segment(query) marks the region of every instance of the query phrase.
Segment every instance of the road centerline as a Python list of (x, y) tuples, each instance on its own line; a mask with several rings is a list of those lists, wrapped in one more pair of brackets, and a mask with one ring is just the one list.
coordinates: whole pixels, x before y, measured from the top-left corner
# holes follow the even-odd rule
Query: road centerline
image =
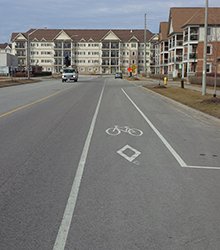
[(95, 112), (93, 117), (87, 137), (84, 146), (81, 156), (73, 182), (68, 200), (66, 206), (62, 220), (59, 229), (56, 240), (54, 245), (53, 250), (64, 250), (65, 248), (66, 243), (71, 223), (76, 204), (80, 186), (84, 170), (90, 145), (98, 114), (100, 107), (101, 102), (103, 95), (105, 85), (104, 85), (101, 92)]
[(141, 115), (151, 128), (156, 134), (163, 143), (174, 157), (180, 165), (182, 167), (187, 167), (187, 165), (177, 152), (175, 150), (164, 137), (159, 131), (147, 117), (140, 109), (135, 103), (128, 95), (124, 90), (125, 89), (121, 88), (122, 91), (128, 99), (133, 105)]
[(0, 118), (2, 118), (6, 116), (8, 116), (16, 112), (26, 108), (30, 107), (34, 105), (42, 102), (54, 96), (58, 95), (58, 94), (66, 91), (67, 89), (63, 90), (61, 90), (54, 93), (45, 97), (39, 99), (27, 104), (19, 106), (7, 112), (0, 114)]

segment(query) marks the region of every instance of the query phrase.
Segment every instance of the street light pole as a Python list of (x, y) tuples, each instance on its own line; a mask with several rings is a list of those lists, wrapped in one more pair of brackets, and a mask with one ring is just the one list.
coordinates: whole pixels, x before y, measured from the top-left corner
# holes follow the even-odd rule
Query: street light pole
[(208, 22), (208, 0), (206, 0), (205, 15), (204, 33), (204, 47), (203, 58), (204, 56), (203, 61), (203, 68), (202, 85), (202, 95), (205, 95), (206, 93), (206, 75), (207, 67), (206, 69), (207, 65), (207, 38)]
[(28, 33), (27, 46), (27, 76), (29, 80), (30, 78), (30, 33)]
[(30, 55), (31, 51), (30, 46), (30, 35), (31, 35), (39, 29), (34, 29), (34, 30), (29, 33), (28, 32), (27, 43), (27, 76), (29, 80), (30, 78), (30, 64), (31, 66), (30, 61)]
[(146, 77), (146, 12), (144, 16), (145, 17), (144, 20), (144, 74)]

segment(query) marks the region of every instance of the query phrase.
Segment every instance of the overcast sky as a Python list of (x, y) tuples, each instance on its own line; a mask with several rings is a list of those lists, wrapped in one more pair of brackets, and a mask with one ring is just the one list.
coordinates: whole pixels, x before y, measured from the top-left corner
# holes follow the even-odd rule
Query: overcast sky
[[(0, 0), (0, 43), (9, 42), (10, 38), (12, 32), (24, 32), (31, 28), (54, 28), (87, 29), (140, 29), (144, 28), (144, 14), (147, 13), (147, 28), (153, 32), (158, 32), (159, 24), (162, 21), (167, 21), (168, 19), (170, 7), (205, 7), (205, 0), (122, 0), (82, 0), (80, 1), (70, 0)], [(220, 0), (209, 0), (209, 7), (220, 7)]]

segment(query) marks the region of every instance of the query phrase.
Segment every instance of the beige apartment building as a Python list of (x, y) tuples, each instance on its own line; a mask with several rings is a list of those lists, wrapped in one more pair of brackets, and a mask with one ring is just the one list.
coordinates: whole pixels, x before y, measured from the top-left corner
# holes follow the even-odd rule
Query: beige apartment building
[(15, 71), (17, 69), (18, 65), (17, 57), (13, 54), (12, 53), (11, 45), (7, 43), (3, 43), (5, 44), (0, 44), (0, 75), (9, 76), (7, 75), (12, 75)]
[(18, 63), (20, 68), (26, 69), (28, 65), (32, 66), (37, 65), (42, 67), (44, 71), (49, 71), (53, 73), (57, 73), (60, 72), (64, 65), (66, 56), (71, 60), (71, 65), (76, 65), (82, 74), (111, 74), (120, 71), (126, 73), (128, 68), (131, 67), (135, 68), (136, 73), (143, 73), (145, 69), (145, 65), (144, 61), (146, 57), (146, 73), (150, 73), (151, 47), (150, 40), (154, 34), (147, 30), (146, 35), (146, 46), (144, 43), (144, 30), (99, 30), (53, 29), (32, 29), (24, 33), (12, 33), (11, 39), (12, 45), (12, 53), (16, 54), (18, 58)]

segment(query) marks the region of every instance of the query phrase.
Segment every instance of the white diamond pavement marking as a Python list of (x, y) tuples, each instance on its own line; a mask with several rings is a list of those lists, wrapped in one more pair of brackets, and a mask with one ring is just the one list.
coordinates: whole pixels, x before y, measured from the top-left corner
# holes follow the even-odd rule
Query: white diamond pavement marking
[[(132, 147), (128, 145), (125, 145), (125, 146), (117, 151), (117, 153), (123, 157), (130, 162), (131, 162), (138, 157), (138, 156), (142, 153)], [(130, 156), (129, 156), (125, 153), (123, 152), (127, 150), (127, 149), (133, 151), (133, 154)]]

